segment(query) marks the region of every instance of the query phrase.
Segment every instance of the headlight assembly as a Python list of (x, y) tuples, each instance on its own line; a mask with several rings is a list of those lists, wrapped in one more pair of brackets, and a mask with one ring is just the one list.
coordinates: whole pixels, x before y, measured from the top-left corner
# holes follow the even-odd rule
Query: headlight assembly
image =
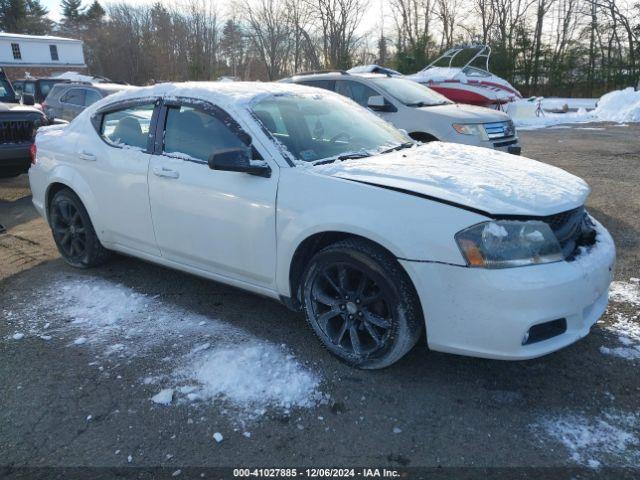
[(474, 267), (494, 269), (557, 262), (564, 259), (561, 247), (555, 235), (547, 223), (537, 221), (496, 220), (478, 224), (461, 231), (454, 237), (469, 267)]
[(476, 136), (484, 140), (488, 140), (488, 137), (484, 128), (481, 124), (452, 124), (453, 129), (459, 134)]

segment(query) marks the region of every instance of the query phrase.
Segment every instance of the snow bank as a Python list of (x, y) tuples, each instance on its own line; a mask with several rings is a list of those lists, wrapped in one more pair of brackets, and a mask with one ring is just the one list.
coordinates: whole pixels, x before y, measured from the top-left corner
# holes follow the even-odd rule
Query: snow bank
[[(269, 409), (308, 408), (325, 399), (319, 390), (321, 378), (303, 365), (290, 353), (285, 345), (277, 345), (255, 337), (244, 330), (219, 320), (198, 314), (163, 301), (156, 296), (141, 294), (130, 288), (101, 279), (79, 276), (51, 282), (37, 298), (21, 303), (16, 301), (16, 311), (4, 312), (13, 322), (15, 328), (36, 335), (44, 331), (59, 339), (66, 339), (68, 347), (89, 349), (96, 355), (93, 364), (101, 370), (113, 363), (138, 359), (144, 361), (146, 378), (140, 380), (140, 384), (152, 387), (150, 401), (159, 405), (188, 404), (195, 402), (221, 403), (224, 411), (243, 422), (264, 415)], [(52, 324), (47, 328), (41, 325), (43, 317), (49, 319)]]
[(313, 167), (318, 173), (410, 190), (493, 213), (507, 214), (540, 215), (552, 214), (582, 205), (588, 196), (589, 186), (582, 180), (561, 169), (524, 157), (518, 157), (499, 151), (459, 144), (436, 142), (430, 143), (386, 154), (351, 161), (337, 162)]
[[(542, 100), (542, 109), (561, 109), (565, 104), (570, 108), (578, 108), (578, 112), (560, 113), (545, 112), (540, 117), (536, 116), (536, 110), (538, 102), (534, 99), (522, 100), (507, 104), (505, 110), (512, 118), (519, 130), (529, 130), (564, 124), (595, 122), (614, 122), (618, 123), (631, 122), (640, 122), (640, 91), (635, 91), (631, 87), (626, 89), (614, 91), (606, 94), (599, 99), (595, 107), (593, 99), (573, 99), (551, 98)], [(590, 108), (594, 110), (586, 111)]]
[(567, 450), (572, 461), (580, 465), (595, 468), (605, 465), (609, 467), (636, 466), (640, 460), (640, 441), (636, 433), (640, 425), (640, 416), (636, 413), (628, 413), (616, 411), (608, 411), (594, 418), (581, 414), (571, 414), (546, 417), (531, 427), (540, 435), (554, 439), (562, 444)]
[(640, 91), (636, 91), (631, 87), (621, 90), (615, 91), (605, 94), (599, 101), (594, 113), (599, 120), (617, 122), (640, 122)]

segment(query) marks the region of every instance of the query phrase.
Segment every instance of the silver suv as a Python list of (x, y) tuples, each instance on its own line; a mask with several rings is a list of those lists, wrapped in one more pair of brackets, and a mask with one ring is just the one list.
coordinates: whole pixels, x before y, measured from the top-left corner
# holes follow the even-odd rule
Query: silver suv
[(487, 108), (453, 103), (442, 95), (416, 82), (401, 77), (374, 73), (355, 73), (339, 72), (314, 72), (307, 74), (300, 74), (281, 81), (288, 82), (331, 90), (350, 98), (362, 106), (370, 109), (399, 129), (405, 130), (414, 140), (426, 142), (435, 140), (493, 148), (515, 154), (520, 154), (521, 150), (515, 127), (509, 116), (503, 112)]
[(63, 83), (65, 84), (55, 84), (42, 104), (43, 110), (49, 121), (55, 120), (53, 119), (71, 121), (87, 107), (107, 96), (130, 87), (126, 85), (107, 83), (99, 83), (95, 84), (85, 83)]

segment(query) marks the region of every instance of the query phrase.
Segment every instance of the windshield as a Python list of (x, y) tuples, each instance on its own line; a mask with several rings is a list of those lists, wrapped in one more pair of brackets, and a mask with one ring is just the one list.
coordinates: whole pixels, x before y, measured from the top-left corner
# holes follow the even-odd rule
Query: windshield
[(11, 102), (15, 102), (15, 97), (14, 92), (11, 86), (7, 80), (1, 79), (0, 82), (0, 101)]
[(454, 103), (442, 95), (425, 86), (413, 81), (395, 77), (383, 77), (370, 79), (379, 87), (402, 103), (409, 106), (430, 106)]
[(259, 101), (252, 106), (253, 113), (258, 120), (271, 135), (287, 149), (296, 160), (310, 162), (328, 161), (342, 157), (356, 158), (381, 152), (407, 143), (409, 138), (399, 131), (367, 110), (333, 95), (275, 95)]

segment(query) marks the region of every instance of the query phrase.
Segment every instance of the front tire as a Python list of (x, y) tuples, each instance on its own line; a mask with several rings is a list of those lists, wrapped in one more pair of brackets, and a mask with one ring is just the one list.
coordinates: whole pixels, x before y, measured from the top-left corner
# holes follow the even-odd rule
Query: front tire
[(424, 322), (417, 295), (409, 278), (393, 256), (375, 244), (362, 239), (348, 239), (328, 246), (316, 254), (309, 263), (303, 276), (302, 289), (302, 301), (307, 320), (314, 331), (326, 348), (340, 359), (353, 366), (365, 369), (378, 369), (391, 365), (405, 355), (417, 342), (423, 330)]
[(105, 262), (110, 257), (110, 252), (102, 246), (96, 234), (86, 209), (77, 195), (69, 189), (64, 189), (56, 192), (51, 201), (49, 212), (50, 223), (55, 243), (61, 255), (67, 263), (76, 268), (87, 268), (97, 266)]

